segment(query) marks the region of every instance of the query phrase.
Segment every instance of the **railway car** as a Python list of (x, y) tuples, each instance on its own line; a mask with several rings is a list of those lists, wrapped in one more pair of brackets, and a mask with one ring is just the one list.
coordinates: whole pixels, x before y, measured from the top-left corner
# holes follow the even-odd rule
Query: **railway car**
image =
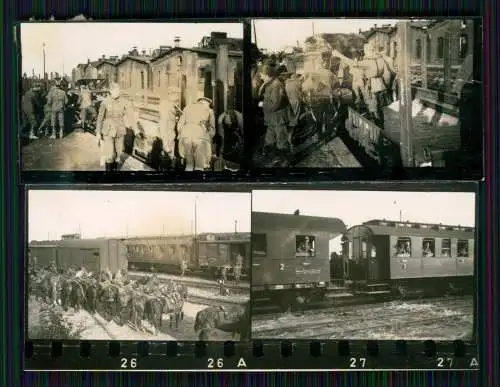
[(149, 271), (153, 268), (156, 270), (164, 272), (180, 272), (181, 262), (183, 259), (188, 261), (190, 266), (192, 266), (193, 246), (194, 241), (193, 236), (162, 236), (142, 237), (126, 238), (124, 241), (128, 263), (128, 267), (132, 270)]
[(252, 217), (252, 292), (254, 299), (265, 298), (270, 298), (274, 304), (287, 308), (298, 300), (306, 302), (318, 298), (322, 298), (326, 294), (330, 279), (329, 241), (346, 232), (346, 227), (342, 220), (335, 218), (329, 218), (299, 215), (253, 212)]
[(231, 276), (237, 252), (243, 256), (242, 277), (246, 275), (249, 267), (250, 247), (250, 233), (221, 233), (219, 234), (201, 234), (196, 237), (192, 236), (164, 236), (128, 238), (124, 241), (127, 251), (128, 265), (131, 270), (140, 270), (149, 271), (153, 268), (159, 271), (179, 274), (181, 270), (181, 260), (185, 259), (188, 263), (188, 272), (197, 273), (213, 277), (219, 268), (227, 265), (231, 268), (227, 275)]
[(350, 228), (347, 232), (348, 243), (346, 255), (348, 259), (346, 277), (355, 284), (356, 289), (368, 292), (379, 292), (410, 289), (441, 291), (455, 287), (472, 287), (474, 271), (474, 228), (436, 224), (401, 222), (382, 220), (372, 220)]
[(125, 247), (120, 240), (102, 239), (67, 239), (67, 240), (40, 242), (32, 242), (29, 247), (31, 252), (31, 257), (37, 257), (37, 266), (48, 266), (51, 262), (55, 262), (58, 270), (65, 271), (70, 268), (78, 269), (83, 266), (89, 271), (96, 273), (108, 268), (114, 273), (123, 268), (127, 268), (126, 252)]

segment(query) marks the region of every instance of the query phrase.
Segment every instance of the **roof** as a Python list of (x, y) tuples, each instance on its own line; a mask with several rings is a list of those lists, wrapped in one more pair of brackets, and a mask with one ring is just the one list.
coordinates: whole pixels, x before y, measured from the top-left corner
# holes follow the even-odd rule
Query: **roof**
[(96, 67), (99, 67), (104, 64), (109, 64), (113, 66), (114, 66), (119, 62), (115, 61), (114, 61), (107, 59), (103, 60), (100, 60)]
[[(174, 47), (151, 59), (150, 63), (156, 62), (164, 58), (169, 56), (173, 53), (177, 51), (187, 51), (201, 54), (209, 56), (217, 56), (217, 49), (197, 48)], [(231, 49), (228, 53), (229, 56), (237, 57), (241, 57), (243, 55), (243, 51), (231, 51)]]
[(120, 243), (120, 239), (75, 239), (73, 240), (63, 240), (59, 241), (59, 246), (62, 247), (74, 248), (91, 249), (99, 249), (105, 247), (109, 242), (114, 241)]
[(132, 60), (143, 64), (149, 64), (151, 60), (151, 57), (147, 56), (136, 56), (128, 55), (116, 62), (116, 66), (117, 66), (123, 63), (128, 60)]
[(232, 51), (242, 51), (243, 49), (244, 40), (243, 39), (235, 38), (231, 38), (227, 37), (225, 38), (217, 36), (206, 36), (202, 38), (202, 41), (206, 41), (210, 44), (214, 46), (214, 48), (222, 44), (226, 44), (227, 45), (229, 50)]
[(260, 229), (295, 229), (328, 232), (334, 234), (340, 234), (346, 232), (346, 227), (343, 221), (337, 218), (332, 218), (312, 216), (274, 213), (264, 212), (252, 212), (252, 232), (259, 232)]
[[(443, 238), (459, 238), (468, 239), (473, 237), (475, 232), (474, 227), (463, 227), (459, 230), (456, 230), (457, 226), (450, 226), (434, 224), (420, 223), (397, 222), (373, 220), (373, 221), (364, 222), (362, 225), (357, 225), (352, 227), (348, 230), (351, 234), (356, 230), (362, 233), (369, 233), (375, 235), (413, 236), (428, 237), (435, 237), (438, 235)], [(380, 225), (386, 223), (388, 225)]]
[(397, 28), (394, 26), (385, 26), (387, 25), (379, 27), (374, 27), (370, 28), (370, 30), (363, 32), (361, 34), (367, 38), (369, 38), (373, 35), (378, 32), (379, 33), (390, 34), (394, 32)]

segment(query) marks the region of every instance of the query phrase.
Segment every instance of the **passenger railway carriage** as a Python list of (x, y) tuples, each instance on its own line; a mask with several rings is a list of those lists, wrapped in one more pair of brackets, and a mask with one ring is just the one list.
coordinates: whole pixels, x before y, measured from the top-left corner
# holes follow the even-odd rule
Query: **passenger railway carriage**
[[(273, 304), (286, 307), (295, 303), (322, 299), (329, 291), (369, 295), (400, 294), (416, 290), (434, 294), (443, 294), (449, 290), (470, 291), (473, 286), (475, 244), (473, 227), (454, 226), (437, 224), (398, 222), (382, 220), (372, 220), (347, 229), (341, 219), (284, 214), (252, 212), (252, 296), (255, 303), (270, 299)], [(342, 254), (329, 254), (329, 241), (341, 236)]]
[(344, 258), (347, 257), (346, 271), (343, 275), (361, 287), (369, 287), (373, 289), (377, 285), (390, 284), (393, 288), (398, 286), (419, 288), (431, 286), (435, 289), (456, 285), (472, 284), (471, 280), (474, 274), (474, 255), (475, 251), (473, 227), (454, 226), (438, 224), (400, 222), (381, 220), (371, 220), (360, 225), (354, 226), (347, 231), (348, 244), (344, 248)]
[(285, 299), (300, 297), (308, 298), (325, 294), (330, 280), (329, 253), (329, 241), (345, 232), (347, 228), (341, 219), (308, 216), (257, 212), (252, 212), (252, 293), (255, 298), (264, 297), (273, 297), (281, 303), (287, 303)]

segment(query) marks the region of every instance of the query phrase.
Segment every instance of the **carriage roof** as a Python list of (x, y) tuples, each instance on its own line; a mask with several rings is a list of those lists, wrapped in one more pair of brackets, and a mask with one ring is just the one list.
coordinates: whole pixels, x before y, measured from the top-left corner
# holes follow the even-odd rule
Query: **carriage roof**
[(348, 229), (349, 233), (357, 232), (361, 234), (380, 235), (407, 236), (433, 237), (437, 236), (447, 238), (461, 238), (466, 239), (473, 238), (475, 231), (474, 227), (467, 226), (447, 225), (430, 223), (408, 222), (402, 222), (382, 220), (371, 220), (359, 225), (354, 226)]
[(263, 212), (252, 212), (252, 230), (255, 231), (261, 229), (281, 229), (285, 228), (290, 229), (299, 229), (315, 231), (329, 232), (333, 234), (340, 234), (346, 231), (346, 227), (342, 219), (313, 216), (275, 213)]

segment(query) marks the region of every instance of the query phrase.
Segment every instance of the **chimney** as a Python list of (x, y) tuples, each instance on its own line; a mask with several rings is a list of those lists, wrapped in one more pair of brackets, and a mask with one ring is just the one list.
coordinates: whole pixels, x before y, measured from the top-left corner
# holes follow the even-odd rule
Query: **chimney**
[(298, 216), (299, 214), (300, 216), (300, 211), (298, 208), (296, 211), (295, 209), (294, 215)]
[(146, 50), (142, 50), (142, 55), (145, 56), (147, 55), (147, 51)]
[(180, 47), (180, 41), (181, 41), (180, 37), (176, 36), (174, 39), (174, 43), (175, 47)]
[(90, 64), (90, 59), (88, 57), (87, 64)]
[(102, 54), (101, 59), (104, 59), (102, 60), (106, 59), (106, 55), (104, 54)]
[(362, 34), (362, 29), (359, 29), (358, 32), (358, 34)]
[(374, 28), (377, 28), (377, 24), (374, 24)]

